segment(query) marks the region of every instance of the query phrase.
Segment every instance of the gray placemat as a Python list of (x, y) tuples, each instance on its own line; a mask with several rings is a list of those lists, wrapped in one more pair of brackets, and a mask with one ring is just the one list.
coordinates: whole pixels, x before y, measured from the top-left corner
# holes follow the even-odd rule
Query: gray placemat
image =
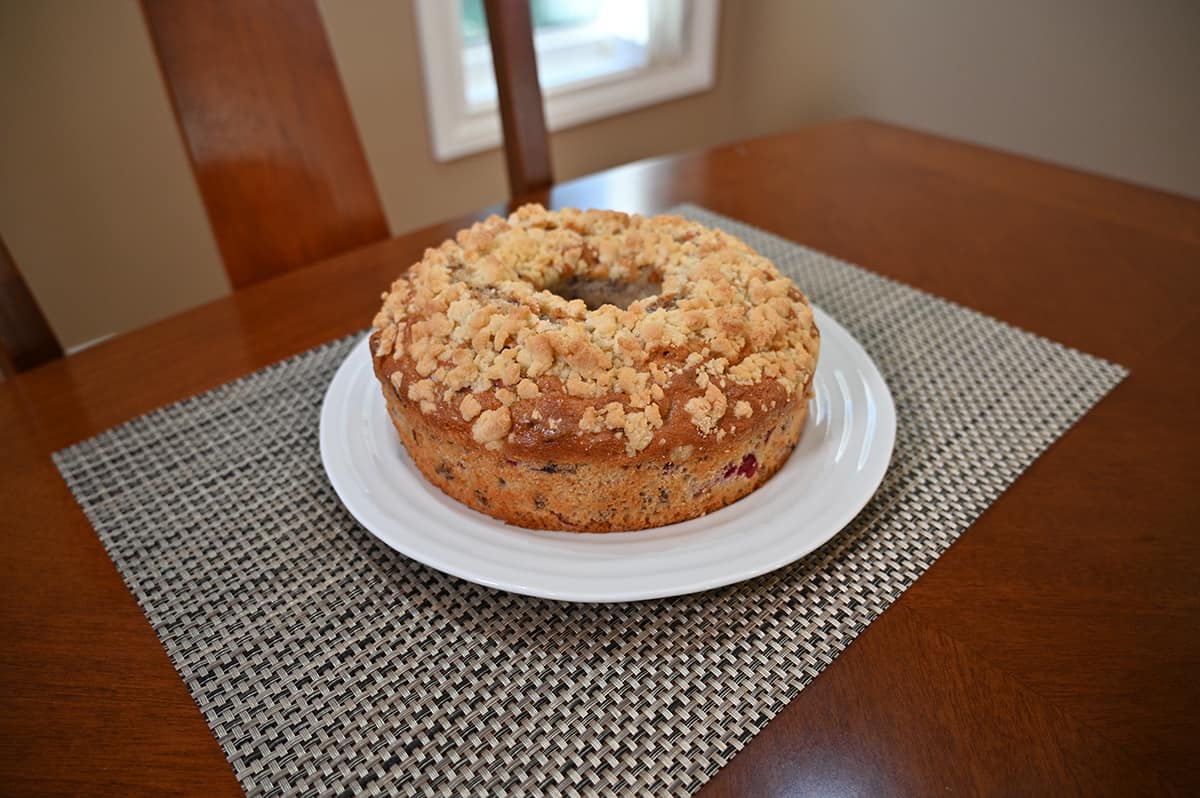
[(800, 562), (740, 585), (676, 599), (613, 605), (565, 604), (496, 592), (431, 570), (383, 547), (345, 512), (325, 478), (318, 451), (318, 415), (325, 388), (355, 339), (332, 342), (207, 393), (149, 414), (56, 454), (56, 462), (208, 721), (248, 795), (526, 795), (690, 794), (708, 779), (907, 588), (1033, 460), (1126, 374), (1121, 368), (699, 208), (684, 207), (685, 215), (737, 234), (771, 258), (862, 343), (887, 379), (898, 409), (898, 438), (890, 470), (875, 498), (838, 537)]

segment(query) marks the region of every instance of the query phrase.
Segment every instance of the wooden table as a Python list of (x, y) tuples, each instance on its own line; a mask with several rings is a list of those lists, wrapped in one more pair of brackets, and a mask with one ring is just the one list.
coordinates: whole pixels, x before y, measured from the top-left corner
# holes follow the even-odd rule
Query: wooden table
[[(1200, 203), (875, 123), (854, 121), (614, 169), (554, 188), (550, 203), (653, 211), (687, 199), (1132, 368), (1132, 375), (1045, 455), (912, 587), (705, 788), (703, 795), (1172, 794), (1200, 789), (1200, 377)], [(138, 331), (0, 385), (0, 568), (0, 792), (22, 795), (238, 794), (230, 768), (156, 638), (49, 459), (49, 453), (163, 404), (181, 399), (368, 324), (382, 289), (401, 268), (473, 217), (464, 217), (306, 268)]]

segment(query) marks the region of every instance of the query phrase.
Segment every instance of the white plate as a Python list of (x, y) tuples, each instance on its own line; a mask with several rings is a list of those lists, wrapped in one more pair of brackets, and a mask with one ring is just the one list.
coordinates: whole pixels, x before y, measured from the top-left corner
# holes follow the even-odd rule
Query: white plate
[(895, 410), (888, 388), (868, 355), (846, 330), (820, 310), (814, 309), (822, 340), (811, 409), (800, 443), (783, 468), (755, 493), (704, 517), (651, 530), (601, 534), (535, 531), (504, 524), (458, 503), (427, 482), (409, 458), (391, 424), (373, 368), (367, 338), (355, 346), (337, 372), (324, 398), (320, 430), (321, 454), (329, 479), (345, 506), (363, 526), (390, 547), (433, 568), (487, 586), (528, 595), (567, 601), (614, 602), (674, 596), (735, 583), (777, 569), (816, 549), (840, 531), (870, 499), (886, 472), (895, 439)]

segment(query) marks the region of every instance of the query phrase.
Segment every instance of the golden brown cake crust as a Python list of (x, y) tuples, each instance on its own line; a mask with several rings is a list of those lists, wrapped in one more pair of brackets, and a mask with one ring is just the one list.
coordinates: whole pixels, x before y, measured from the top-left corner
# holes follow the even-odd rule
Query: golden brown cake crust
[[(749, 492), (779, 467), (763, 448), (794, 447), (816, 363), (820, 338), (804, 295), (768, 261), (734, 237), (675, 216), (646, 218), (605, 211), (548, 211), (535, 205), (521, 208), (507, 219), (492, 217), (432, 250), (393, 284), (375, 321), (371, 343), (376, 371), (398, 431), (423, 473), (442, 489), (476, 509), (520, 525), (601, 530), (655, 525), (701, 514)], [(606, 475), (589, 467), (607, 466), (630, 478), (639, 473), (678, 481), (684, 469), (661, 471), (696, 457), (724, 474), (734, 456), (756, 458), (752, 474), (732, 481), (742, 491), (712, 507), (727, 491), (726, 486), (695, 489), (713, 476), (697, 469), (687, 490), (681, 481), (667, 506), (636, 511), (632, 519), (601, 521), (603, 506), (565, 523), (554, 493), (572, 508), (582, 500), (608, 505), (621, 497), (571, 487), (572, 481), (603, 480)], [(459, 474), (449, 479), (455, 468), (498, 468), (516, 463), (505, 484)], [(646, 294), (622, 308), (608, 303), (590, 309), (580, 296), (628, 294), (631, 286)], [(411, 441), (423, 433), (445, 444), (436, 454)], [(646, 483), (637, 492), (664, 501)]]

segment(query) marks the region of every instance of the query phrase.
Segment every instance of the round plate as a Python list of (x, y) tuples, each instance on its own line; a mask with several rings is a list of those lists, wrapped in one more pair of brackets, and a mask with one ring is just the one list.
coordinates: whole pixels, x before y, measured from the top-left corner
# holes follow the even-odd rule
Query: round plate
[(408, 456), (390, 422), (365, 337), (350, 353), (327, 390), (321, 414), (320, 440), (322, 460), (333, 487), (348, 510), (368, 530), (391, 548), (431, 567), (486, 586), (549, 599), (588, 602), (612, 602), (668, 597), (732, 584), (779, 568), (816, 549), (840, 531), (870, 499), (886, 472), (895, 439), (895, 410), (888, 388), (868, 355), (846, 330), (819, 309), (814, 309), (822, 340), (812, 402), (801, 441), (783, 468), (758, 490), (731, 505), (700, 518), (650, 530), (597, 534), (529, 530), (506, 524), (469, 509), (427, 482)]

